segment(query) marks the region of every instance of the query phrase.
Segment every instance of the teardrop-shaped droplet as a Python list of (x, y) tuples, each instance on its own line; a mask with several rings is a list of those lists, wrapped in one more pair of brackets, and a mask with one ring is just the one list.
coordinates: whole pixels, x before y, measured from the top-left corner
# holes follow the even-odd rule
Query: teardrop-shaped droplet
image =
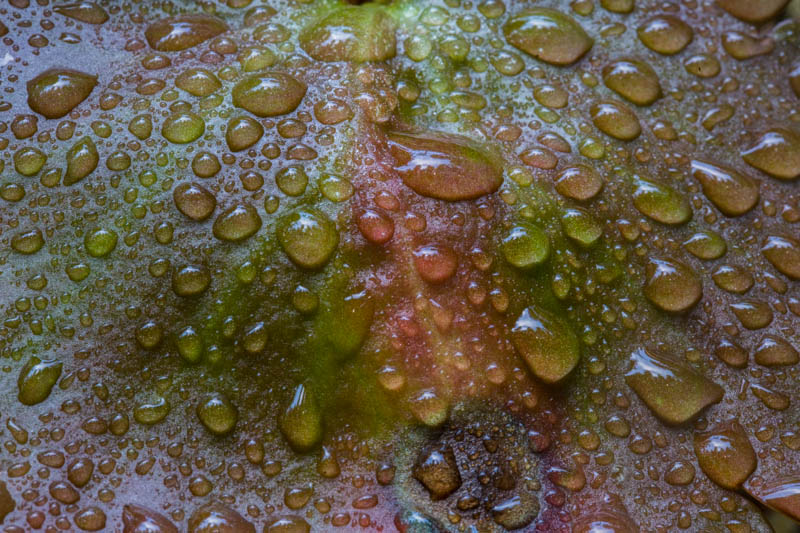
[(574, 63), (589, 51), (593, 44), (593, 40), (573, 18), (553, 9), (541, 7), (532, 7), (524, 10), (511, 17), (503, 27), (503, 32), (508, 43), (533, 57), (554, 65), (568, 65)]
[(109, 18), (108, 14), (103, 7), (94, 2), (82, 1), (55, 6), (52, 11), (84, 23), (97, 25), (106, 22)]
[(564, 232), (568, 237), (582, 246), (587, 247), (592, 246), (602, 235), (602, 228), (598, 222), (586, 211), (575, 209), (567, 209), (561, 217), (561, 222)]
[(297, 385), (291, 402), (284, 412), (279, 421), (280, 430), (293, 449), (299, 452), (306, 452), (314, 448), (321, 441), (323, 433), (323, 425), (322, 416), (316, 399), (311, 390), (302, 385)]
[(708, 430), (696, 433), (694, 437), (694, 449), (700, 467), (707, 476), (718, 485), (729, 490), (735, 490), (747, 479), (757, 466), (757, 457), (744, 429), (736, 420), (729, 420), (718, 424)]
[(86, 136), (81, 139), (69, 149), (66, 155), (67, 165), (67, 170), (64, 177), (63, 183), (67, 186), (77, 183), (86, 177), (94, 171), (98, 165), (99, 161), (99, 155), (95, 143), (90, 137)]
[(555, 177), (555, 189), (562, 195), (566, 197), (581, 201), (589, 200), (595, 197), (600, 191), (604, 184), (603, 179), (598, 172), (591, 167), (586, 165), (576, 165), (565, 168)]
[(571, 533), (640, 533), (640, 528), (636, 526), (630, 517), (622, 501), (617, 495), (604, 494), (598, 501), (593, 501), (581, 506), (582, 512), (575, 521)]
[(783, 128), (773, 128), (763, 133), (754, 145), (742, 153), (743, 159), (750, 165), (776, 178), (784, 180), (791, 180), (800, 176), (800, 135), (791, 130)]
[(540, 228), (530, 223), (522, 223), (513, 227), (502, 240), (501, 249), (506, 260), (512, 265), (521, 269), (528, 269), (543, 263), (548, 259), (550, 252), (550, 240), (547, 234)]
[(128, 504), (123, 507), (122, 521), (123, 519), (123, 533), (179, 533), (177, 527), (166, 517), (150, 509), (138, 505)]
[(14, 251), (26, 255), (30, 255), (39, 251), (43, 246), (45, 242), (44, 237), (40, 229), (35, 229), (21, 232), (14, 235), (11, 240), (11, 246)]
[(62, 363), (54, 360), (42, 360), (36, 356), (32, 356), (22, 369), (18, 378), (18, 400), (25, 405), (33, 405), (41, 402), (48, 398), (53, 387), (62, 373)]
[(223, 504), (212, 501), (202, 506), (193, 512), (188, 521), (188, 533), (210, 533), (214, 532), (225, 533), (256, 533), (255, 527), (238, 512), (231, 508)]
[(433, 284), (443, 283), (451, 278), (456, 272), (458, 265), (457, 257), (454, 251), (447, 246), (435, 245), (426, 245), (418, 248), (413, 252), (413, 259), (415, 268), (417, 272), (424, 281)]
[(368, 209), (360, 213), (356, 219), (356, 223), (362, 235), (369, 241), (374, 244), (384, 244), (391, 240), (394, 234), (394, 222), (386, 215), (376, 210)]
[(754, 483), (755, 477), (744, 485), (748, 493), (763, 504), (795, 520), (800, 522), (800, 473), (796, 466), (791, 471), (774, 474), (766, 474), (762, 476), (759, 484)]
[(205, 131), (205, 121), (199, 115), (188, 112), (171, 114), (163, 123), (161, 132), (164, 138), (173, 143), (180, 144), (185, 144), (193, 142), (202, 136)]
[(195, 96), (203, 97), (207, 96), (220, 89), (222, 85), (220, 81), (215, 74), (207, 69), (201, 68), (192, 68), (183, 72), (175, 79), (175, 86)]
[(590, 111), (593, 122), (598, 129), (610, 136), (617, 139), (625, 141), (630, 141), (636, 139), (641, 133), (641, 125), (637, 116), (630, 108), (620, 102), (610, 101), (597, 102), (592, 106)]
[(762, 253), (775, 268), (785, 275), (796, 280), (800, 280), (800, 242), (794, 238), (786, 236), (768, 236), (762, 247)]
[(246, 78), (235, 85), (232, 91), (233, 102), (236, 107), (242, 108), (260, 117), (271, 117), (286, 114), (296, 109), (300, 104), (307, 91), (307, 86), (303, 83), (290, 75), (279, 72), (268, 72)]
[(743, 326), (748, 329), (753, 330), (763, 329), (771, 324), (775, 316), (768, 303), (754, 299), (747, 299), (736, 302), (730, 304), (730, 308)]
[(173, 198), (175, 205), (180, 212), (191, 219), (197, 221), (201, 221), (206, 219), (211, 216), (216, 206), (216, 199), (214, 195), (204, 187), (191, 183), (182, 183), (175, 188), (173, 192)]
[(332, 302), (324, 302), (316, 325), (317, 330), (339, 360), (354, 356), (361, 347), (368, 335), (373, 321), (374, 307), (373, 301), (365, 291), (361, 291), (342, 298), (334, 297)]
[(216, 219), (213, 225), (213, 233), (215, 237), (223, 241), (238, 242), (245, 240), (255, 234), (262, 227), (262, 220), (255, 208), (248, 204), (238, 204), (221, 213)]
[(396, 169), (405, 184), (419, 194), (427, 197), (451, 201), (474, 199), (495, 192), (502, 183), (502, 172), (497, 162), (486, 152), (465, 139), (437, 134), (409, 134), (396, 132), (388, 134), (389, 147), (396, 162)]
[(691, 219), (693, 214), (691, 206), (684, 196), (668, 186), (637, 177), (636, 182), (636, 188), (633, 194), (633, 201), (635, 206), (640, 212), (656, 221), (664, 224), (675, 225), (683, 224)]
[(705, 408), (720, 401), (724, 394), (724, 389), (700, 374), (669, 357), (650, 349), (639, 348), (631, 354), (633, 365), (631, 370), (624, 375), (627, 383), (658, 418), (669, 425), (682, 424), (694, 418)]
[(226, 131), (226, 141), (230, 150), (234, 152), (238, 152), (249, 148), (258, 142), (264, 134), (264, 129), (262, 125), (251, 117), (234, 117), (228, 123)]
[(87, 98), (97, 84), (97, 77), (89, 74), (69, 69), (56, 69), (47, 70), (37, 76), (27, 83), (28, 104), (31, 109), (49, 119), (61, 118), (66, 115)]
[(282, 217), (278, 223), (277, 232), (278, 239), (285, 253), (298, 266), (309, 269), (317, 269), (325, 265), (333, 254), (339, 244), (339, 234), (335, 224), (321, 211), (311, 208), (301, 208)]
[(207, 269), (201, 266), (188, 265), (176, 270), (173, 275), (172, 284), (172, 288), (176, 295), (183, 297), (190, 297), (199, 295), (206, 291), (211, 282), (211, 276)]
[(775, 47), (775, 40), (771, 37), (755, 37), (739, 31), (728, 31), (723, 33), (722, 38), (723, 47), (728, 54), (734, 58), (741, 61), (749, 59), (757, 56), (771, 53)]
[(727, 243), (719, 234), (711, 230), (706, 230), (695, 233), (683, 242), (684, 247), (694, 256), (704, 260), (711, 260), (721, 258), (727, 251)]
[(396, 52), (396, 23), (383, 7), (375, 4), (368, 4), (363, 6), (349, 6), (334, 11), (301, 32), (300, 45), (310, 56), (319, 61), (348, 61), (352, 62), (383, 61), (394, 57)]
[(658, 15), (647, 20), (637, 30), (639, 38), (645, 46), (663, 55), (673, 55), (683, 50), (691, 41), (693, 37), (693, 30), (685, 22), (678, 18), (670, 15)]
[(202, 402), (197, 406), (196, 412), (199, 419), (205, 428), (212, 433), (216, 435), (224, 435), (233, 431), (238, 419), (238, 411), (231, 401), (224, 395), (217, 393), (213, 393), (204, 398)]
[(705, 195), (718, 209), (728, 216), (739, 216), (751, 210), (759, 200), (759, 184), (753, 179), (731, 168), (701, 160), (692, 160), (691, 165), (693, 176), (700, 181)]
[(644, 287), (644, 295), (655, 305), (666, 312), (679, 313), (686, 312), (697, 304), (702, 296), (702, 283), (696, 273), (688, 266), (680, 262), (670, 259), (653, 259), (648, 262), (646, 269), (646, 279)]
[(761, 0), (757, 1), (741, 0), (716, 0), (716, 3), (732, 15), (740, 19), (750, 23), (759, 24), (775, 17), (787, 4), (789, 0)]
[(642, 61), (634, 59), (621, 59), (612, 62), (603, 69), (603, 79), (606, 86), (628, 100), (640, 106), (650, 105), (658, 99), (662, 93), (658, 76), (650, 65)]
[(580, 344), (578, 339), (567, 322), (561, 318), (541, 308), (527, 307), (518, 318), (512, 330), (512, 342), (532, 373), (543, 382), (550, 384), (556, 383), (564, 379), (577, 366), (580, 356)]
[(215, 17), (204, 14), (187, 14), (171, 18), (159, 20), (148, 27), (145, 32), (145, 37), (152, 49), (163, 52), (172, 52), (181, 51), (193, 47), (226, 31), (227, 27), (223, 21)]
[(754, 359), (757, 364), (769, 367), (784, 366), (794, 365), (800, 361), (800, 356), (795, 348), (785, 339), (776, 335), (769, 335), (764, 336), (754, 351)]

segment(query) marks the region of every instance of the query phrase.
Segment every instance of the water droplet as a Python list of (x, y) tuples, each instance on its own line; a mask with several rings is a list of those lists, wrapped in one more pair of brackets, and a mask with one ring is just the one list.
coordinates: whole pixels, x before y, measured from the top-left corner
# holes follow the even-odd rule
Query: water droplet
[(148, 402), (137, 405), (134, 409), (134, 418), (139, 424), (150, 425), (156, 424), (164, 420), (169, 413), (170, 409), (170, 405), (165, 398), (157, 397), (152, 402)]
[(354, 356), (358, 351), (367, 337), (373, 320), (374, 306), (373, 302), (366, 292), (362, 291), (342, 298), (334, 298), (332, 302), (326, 302), (320, 314), (317, 325), (332, 351), (339, 360)]
[(741, 294), (745, 293), (753, 286), (754, 282), (753, 276), (746, 270), (740, 267), (733, 265), (722, 265), (713, 272), (712, 277), (716, 284), (722, 289), (732, 293)]
[(238, 204), (221, 213), (214, 222), (213, 227), (213, 233), (216, 238), (224, 241), (237, 242), (245, 240), (255, 234), (262, 227), (262, 220), (255, 208), (247, 204)]
[(206, 127), (205, 122), (200, 116), (193, 113), (186, 112), (184, 113), (176, 113), (169, 116), (164, 122), (161, 130), (162, 136), (172, 143), (183, 144), (191, 143), (203, 135)]
[(775, 268), (787, 276), (793, 279), (800, 280), (800, 242), (791, 237), (785, 236), (769, 236), (764, 242), (762, 249), (762, 253)]
[(201, 221), (206, 219), (211, 216), (216, 206), (216, 199), (214, 195), (202, 186), (191, 183), (182, 183), (175, 188), (173, 192), (173, 198), (175, 205), (180, 212), (191, 219), (197, 221)]
[(179, 353), (184, 360), (191, 364), (199, 362), (203, 355), (204, 351), (204, 344), (202, 339), (198, 332), (191, 326), (187, 326), (180, 332), (176, 338), (176, 345)]
[(376, 210), (368, 209), (360, 213), (356, 219), (356, 223), (363, 236), (369, 241), (375, 244), (384, 244), (391, 240), (394, 233), (394, 222), (386, 215)]
[(28, 104), (31, 109), (49, 119), (61, 118), (66, 115), (87, 98), (97, 84), (97, 77), (79, 71), (67, 69), (49, 69), (40, 74), (27, 83)]
[(681, 194), (670, 187), (641, 178), (636, 176), (636, 188), (633, 195), (634, 205), (640, 212), (656, 221), (664, 224), (675, 225), (683, 224), (692, 218), (692, 209), (687, 199)]
[(730, 304), (730, 308), (745, 328), (753, 330), (762, 329), (768, 326), (772, 321), (774, 317), (773, 313), (770, 307), (767, 303), (756, 300), (745, 300)]
[(673, 16), (667, 15), (658, 15), (647, 20), (637, 30), (639, 38), (645, 46), (663, 55), (671, 55), (676, 54), (684, 49), (691, 41), (693, 37), (693, 31), (685, 22)]
[(511, 334), (512, 342), (525, 361), (529, 369), (537, 378), (546, 383), (551, 384), (561, 381), (576, 367), (580, 357), (580, 345), (577, 337), (568, 324), (560, 317), (541, 308), (527, 307), (516, 321)]
[(438, 245), (426, 245), (418, 248), (414, 251), (413, 256), (414, 265), (421, 278), (426, 282), (434, 284), (442, 283), (450, 279), (456, 272), (458, 264), (458, 260), (456, 255), (449, 247)]
[(422, 196), (451, 201), (474, 199), (495, 192), (502, 183), (502, 173), (497, 163), (487, 153), (475, 146), (466, 139), (436, 134), (409, 134), (396, 132), (388, 134), (389, 147), (396, 162), (396, 170), (405, 184)]
[(66, 155), (67, 168), (63, 183), (66, 186), (72, 185), (82, 180), (94, 171), (99, 163), (99, 155), (94, 142), (90, 137), (86, 136), (81, 139), (69, 149)]
[(767, 506), (790, 517), (796, 521), (800, 521), (800, 472), (788, 472), (770, 476), (757, 485), (751, 481), (745, 484), (746, 491), (755, 498)]
[(339, 9), (331, 13), (302, 31), (300, 37), (300, 46), (312, 57), (320, 61), (348, 61), (352, 62), (383, 61), (394, 57), (396, 52), (396, 25), (391, 16), (387, 14), (382, 6), (369, 4), (362, 6), (352, 6)]
[(106, 524), (106, 516), (103, 510), (95, 506), (91, 506), (81, 510), (74, 515), (74, 523), (80, 529), (86, 531), (99, 531), (105, 528)]
[(775, 40), (770, 36), (759, 38), (737, 31), (727, 31), (722, 34), (722, 41), (723, 47), (727, 53), (737, 60), (746, 60), (757, 56), (771, 53), (775, 47)]
[(555, 185), (557, 192), (566, 197), (581, 201), (586, 201), (596, 196), (600, 191), (604, 184), (602, 177), (591, 167), (584, 165), (576, 165), (567, 168), (560, 172), (555, 179)]
[(163, 19), (152, 24), (145, 30), (145, 37), (152, 49), (163, 52), (172, 52), (181, 51), (193, 47), (226, 31), (228, 27), (219, 19), (210, 15), (200, 14), (187, 14), (171, 18)]
[(264, 529), (264, 533), (310, 533), (312, 527), (301, 517), (292, 515), (288, 515), (269, 520)]
[(238, 152), (246, 149), (257, 143), (262, 137), (264, 133), (264, 128), (259, 122), (249, 117), (236, 117), (231, 119), (228, 123), (226, 131), (226, 141), (231, 151)]
[(103, 257), (107, 255), (114, 250), (117, 244), (118, 237), (115, 231), (102, 228), (97, 228), (87, 233), (84, 239), (85, 249), (90, 256), (98, 258)]
[(14, 251), (27, 255), (33, 254), (39, 251), (44, 246), (44, 239), (41, 230), (37, 229), (22, 232), (15, 235), (11, 240), (11, 246)]
[(27, 177), (37, 174), (45, 164), (47, 157), (41, 150), (31, 147), (25, 147), (14, 153), (14, 169), (20, 174)]
[(527, 223), (522, 223), (513, 227), (502, 240), (501, 249), (506, 260), (516, 268), (527, 269), (541, 264), (547, 260), (550, 254), (550, 240), (547, 234), (537, 226)]
[(766, 335), (755, 349), (754, 358), (757, 364), (769, 367), (780, 366), (787, 366), (796, 364), (800, 359), (798, 352), (786, 339), (775, 335)]
[(752, 2), (745, 0), (716, 0), (716, 3), (732, 15), (744, 21), (759, 24), (775, 17), (787, 4), (789, 0), (761, 0), (757, 2)]
[(749, 356), (747, 352), (736, 343), (728, 339), (721, 339), (717, 345), (714, 352), (715, 356), (728, 365), (734, 368), (744, 368), (747, 364)]
[(602, 236), (602, 228), (596, 220), (590, 214), (585, 211), (577, 209), (567, 209), (561, 217), (561, 223), (565, 234), (570, 238), (579, 244), (586, 247), (591, 246)]
[(691, 166), (693, 175), (702, 185), (704, 194), (718, 209), (728, 216), (738, 216), (747, 212), (755, 206), (759, 198), (759, 185), (755, 180), (731, 168), (700, 160), (693, 160)]
[(800, 135), (790, 130), (782, 128), (775, 128), (765, 131), (753, 146), (742, 152), (743, 159), (750, 165), (778, 179), (789, 180), (797, 178), (800, 174)]
[(242, 108), (262, 118), (286, 114), (296, 109), (300, 104), (307, 91), (306, 85), (290, 75), (278, 72), (268, 72), (248, 77), (236, 84), (232, 91), (233, 102), (236, 107)]
[(279, 189), (285, 194), (291, 196), (300, 196), (305, 192), (309, 178), (303, 167), (299, 165), (291, 165), (278, 171), (275, 176), (276, 183)]
[(509, 44), (530, 55), (545, 62), (556, 65), (568, 65), (574, 63), (589, 51), (593, 44), (592, 38), (588, 36), (582, 27), (571, 17), (553, 9), (537, 7), (523, 10), (510, 18), (503, 28), (504, 35)]
[(311, 208), (301, 208), (280, 218), (277, 231), (279, 241), (284, 251), (295, 264), (303, 268), (314, 269), (320, 268), (326, 264), (338, 246), (339, 235), (335, 225), (325, 214), (318, 210)]
[(322, 415), (316, 400), (311, 390), (302, 385), (298, 385), (294, 392), (293, 399), (281, 417), (279, 423), (280, 430), (293, 449), (299, 452), (306, 452), (316, 447), (322, 439), (323, 433), (323, 426)]
[(539, 510), (539, 503), (537, 498), (533, 496), (530, 492), (523, 490), (517, 494), (507, 498), (495, 504), (491, 509), (493, 520), (498, 524), (508, 530), (515, 530), (523, 528), (531, 523), (538, 516)]
[(640, 533), (640, 528), (633, 522), (619, 497), (611, 494), (603, 494), (601, 500), (584, 506), (585, 511), (580, 515), (573, 526), (572, 533)]
[(747, 479), (757, 466), (757, 460), (755, 452), (742, 426), (734, 419), (717, 424), (709, 430), (695, 433), (694, 440), (694, 448), (700, 468), (714, 482), (724, 488), (731, 490), (735, 490)]
[(202, 97), (208, 96), (221, 88), (222, 84), (215, 74), (208, 70), (203, 68), (193, 68), (185, 71), (178, 75), (175, 81), (175, 86), (195, 96)]
[(124, 506), (122, 515), (123, 525), (123, 533), (179, 533), (178, 530), (171, 521), (162, 515), (150, 509), (140, 506), (132, 504), (128, 504)]
[(644, 287), (644, 293), (648, 300), (661, 309), (668, 312), (677, 313), (686, 312), (697, 304), (702, 296), (702, 284), (699, 277), (689, 266), (671, 259), (651, 259), (646, 268), (646, 279)]
[(107, 21), (109, 17), (106, 11), (101, 6), (93, 2), (82, 1), (55, 6), (53, 11), (67, 17), (89, 24), (99, 25)]
[(685, 59), (684, 66), (687, 72), (701, 78), (712, 78), (719, 74), (721, 70), (721, 66), (718, 60), (713, 56), (706, 54), (697, 54)]
[(715, 232), (709, 230), (705, 231), (700, 231), (694, 234), (682, 244), (694, 256), (704, 260), (711, 260), (721, 258), (727, 251), (727, 244), (723, 238)]
[(461, 486), (462, 481), (455, 455), (451, 446), (446, 445), (434, 448), (423, 449), (417, 458), (413, 468), (413, 477), (421, 483), (428, 491), (432, 500), (441, 500), (446, 498)]
[(215, 502), (210, 502), (197, 509), (190, 517), (188, 521), (188, 533), (256, 533), (255, 527), (240, 514), (233, 509), (223, 504)]
[(172, 281), (172, 288), (176, 295), (183, 297), (192, 297), (203, 293), (209, 287), (211, 280), (211, 276), (206, 268), (189, 265), (175, 271)]
[(665, 423), (671, 425), (682, 424), (694, 418), (709, 405), (719, 402), (724, 394), (724, 389), (693, 370), (680, 364), (672, 358), (649, 349), (638, 348), (631, 355), (633, 365), (631, 370), (625, 374), (626, 382), (657, 417)]
[(36, 356), (32, 356), (22, 369), (18, 378), (18, 400), (25, 405), (33, 405), (41, 402), (48, 398), (52, 389), (62, 372), (62, 363), (54, 360), (42, 360)]
[(345, 178), (334, 174), (323, 173), (318, 180), (318, 186), (323, 196), (327, 199), (333, 202), (342, 202), (351, 198), (354, 192), (354, 188), (351, 182)]
[(231, 401), (226, 396), (216, 393), (207, 396), (197, 407), (197, 415), (203, 425), (212, 433), (216, 435), (224, 435), (230, 433), (234, 428), (238, 419), (238, 411)]
[(641, 126), (638, 118), (634, 112), (628, 107), (620, 102), (610, 101), (598, 102), (592, 106), (590, 111), (593, 122), (598, 129), (610, 136), (619, 140), (628, 141), (635, 139), (641, 134)]
[(635, 59), (622, 59), (611, 62), (603, 70), (603, 79), (606, 86), (628, 100), (640, 106), (650, 105), (658, 99), (662, 93), (658, 76), (649, 64)]

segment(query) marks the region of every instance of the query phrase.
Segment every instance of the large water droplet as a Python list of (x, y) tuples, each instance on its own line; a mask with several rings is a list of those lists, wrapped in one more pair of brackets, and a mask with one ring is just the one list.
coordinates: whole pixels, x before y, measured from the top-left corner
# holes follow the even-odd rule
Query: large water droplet
[(800, 356), (795, 348), (785, 339), (776, 335), (766, 335), (755, 349), (754, 358), (757, 364), (769, 367), (794, 365), (800, 360)]
[(97, 84), (97, 77), (79, 71), (67, 69), (48, 69), (27, 83), (28, 104), (31, 109), (49, 119), (59, 118), (65, 116), (87, 98)]
[(658, 15), (647, 20), (637, 30), (639, 37), (643, 44), (652, 50), (664, 55), (672, 55), (677, 53), (684, 49), (691, 41), (693, 37), (693, 30), (683, 21), (673, 16), (667, 15)]
[(753, 23), (762, 23), (774, 17), (785, 7), (789, 0), (760, 0), (756, 2), (747, 0), (716, 0), (716, 3), (732, 15), (742, 20)]
[(357, 7), (345, 7), (331, 13), (304, 30), (300, 36), (300, 46), (313, 58), (322, 61), (349, 61), (353, 62), (382, 61), (394, 57), (396, 52), (395, 22), (385, 11), (383, 7), (371, 4)]
[(145, 30), (145, 36), (151, 48), (158, 51), (167, 52), (172, 52), (184, 50), (193, 47), (226, 31), (227, 27), (224, 22), (213, 16), (202, 14), (187, 14), (171, 18), (163, 19), (152, 24)]
[(602, 177), (591, 167), (584, 165), (576, 165), (567, 168), (560, 172), (555, 179), (555, 187), (558, 192), (566, 197), (581, 201), (586, 201), (596, 196), (600, 191), (604, 184)]
[(421, 134), (389, 133), (387, 137), (392, 155), (397, 163), (396, 169), (405, 184), (419, 194), (432, 198), (453, 201), (473, 199), (495, 192), (502, 184), (502, 173), (496, 161), (487, 153), (463, 138), (433, 134)]
[(306, 93), (307, 89), (306, 85), (292, 76), (279, 72), (268, 72), (246, 78), (235, 85), (232, 91), (233, 102), (235, 106), (245, 109), (260, 117), (269, 117), (286, 114), (294, 110), (298, 107)]
[(161, 132), (164, 138), (173, 143), (180, 144), (186, 144), (194, 141), (204, 134), (205, 130), (205, 122), (199, 115), (188, 112), (176, 113), (169, 116), (162, 125)]
[(115, 231), (102, 228), (97, 228), (86, 233), (84, 240), (85, 249), (90, 256), (99, 258), (107, 255), (116, 248), (118, 237)]
[(463, 483), (452, 446), (446, 445), (437, 448), (423, 449), (417, 459), (413, 468), (413, 477), (421, 483), (428, 491), (432, 500), (442, 500), (457, 490)]
[(627, 383), (658, 418), (667, 424), (676, 425), (684, 423), (696, 417), (704, 408), (721, 400), (724, 394), (724, 389), (700, 374), (676, 361), (672, 358), (649, 349), (639, 348), (630, 355), (634, 366), (625, 376)]
[(220, 503), (210, 502), (197, 509), (190, 517), (188, 521), (188, 533), (256, 533), (255, 527), (240, 514), (236, 511)]
[(147, 508), (137, 505), (129, 504), (124, 506), (122, 515), (123, 525), (123, 533), (178, 533), (178, 530), (170, 520), (159, 513)]
[(67, 167), (63, 182), (67, 186), (77, 183), (89, 175), (96, 169), (99, 162), (99, 155), (95, 143), (90, 137), (87, 136), (82, 138), (74, 145), (69, 149), (66, 155)]
[(755, 498), (767, 506), (790, 517), (796, 521), (800, 521), (800, 474), (795, 467), (794, 471), (780, 473), (776, 475), (766, 476), (766, 481), (762, 479), (760, 483), (756, 484), (752, 480), (745, 484), (746, 491)]
[(22, 369), (18, 378), (18, 398), (20, 402), (26, 405), (33, 405), (41, 402), (48, 398), (52, 389), (62, 372), (62, 363), (54, 360), (42, 360), (36, 356), (32, 356)]
[(691, 219), (693, 212), (688, 200), (681, 194), (670, 187), (637, 177), (635, 181), (636, 188), (633, 194), (634, 205), (640, 212), (658, 222), (673, 225), (683, 224)]
[(691, 165), (693, 175), (702, 185), (704, 194), (718, 209), (728, 216), (738, 216), (747, 212), (755, 206), (759, 198), (759, 185), (755, 180), (731, 168), (701, 160), (692, 160)]
[(788, 236), (768, 236), (762, 247), (762, 253), (776, 269), (790, 278), (800, 280), (800, 241)]
[(678, 313), (686, 312), (699, 302), (702, 295), (702, 283), (696, 273), (688, 266), (680, 262), (669, 259), (651, 259), (646, 267), (646, 279), (644, 287), (644, 295), (657, 307), (667, 312)]
[(637, 116), (630, 108), (620, 102), (610, 101), (603, 101), (593, 105), (590, 111), (593, 122), (598, 129), (610, 136), (617, 139), (625, 141), (630, 141), (636, 139), (641, 133), (641, 125)]
[(231, 119), (228, 123), (226, 131), (226, 142), (231, 151), (238, 152), (249, 148), (258, 142), (264, 134), (264, 129), (262, 125), (251, 117), (236, 117)]
[(756, 468), (757, 460), (755, 452), (742, 426), (735, 419), (718, 424), (706, 431), (696, 433), (694, 437), (694, 448), (700, 468), (714, 482), (724, 488), (734, 490), (740, 486)]
[(509, 44), (530, 55), (545, 62), (556, 65), (568, 65), (575, 62), (588, 52), (593, 45), (593, 41), (573, 18), (558, 11), (548, 8), (536, 7), (523, 10), (510, 18), (503, 28), (504, 35)]
[(765, 131), (753, 146), (742, 152), (742, 156), (748, 164), (778, 179), (789, 180), (797, 178), (800, 174), (800, 135), (791, 130), (783, 128), (775, 128)]
[(106, 22), (109, 17), (107, 13), (103, 7), (94, 2), (82, 1), (55, 6), (52, 11), (84, 23), (97, 25)]
[(640, 533), (640, 528), (635, 525), (618, 495), (604, 494), (598, 502), (590, 502), (582, 507), (582, 512), (573, 525), (572, 533)]
[(517, 268), (526, 269), (539, 265), (546, 261), (550, 253), (550, 240), (547, 234), (537, 226), (529, 223), (523, 223), (513, 227), (502, 240), (501, 249), (507, 261)]
[(661, 88), (658, 76), (649, 64), (635, 59), (622, 59), (611, 62), (603, 70), (603, 79), (606, 86), (637, 105), (649, 105), (656, 101), (661, 95)]
[(323, 434), (323, 424), (322, 415), (313, 393), (303, 385), (298, 385), (295, 390), (292, 401), (279, 420), (279, 426), (282, 433), (293, 449), (299, 452), (306, 452), (314, 448), (321, 441)]
[(205, 188), (199, 185), (191, 183), (182, 183), (175, 188), (173, 192), (173, 200), (178, 210), (183, 214), (193, 220), (200, 221), (207, 219), (213, 212), (216, 206), (216, 199), (214, 195)]
[(282, 217), (278, 224), (277, 233), (279, 241), (284, 251), (295, 264), (304, 268), (313, 269), (320, 268), (326, 264), (334, 252), (339, 242), (339, 235), (335, 225), (324, 213), (312, 208), (301, 208)]
[(224, 395), (218, 393), (214, 393), (207, 396), (197, 407), (197, 415), (202, 424), (212, 433), (216, 435), (224, 435), (230, 433), (234, 428), (238, 419), (238, 411), (231, 401)]
[(580, 357), (580, 347), (579, 340), (565, 320), (541, 308), (527, 307), (516, 321), (511, 333), (512, 341), (517, 350), (526, 362), (528, 367), (537, 378), (548, 384), (556, 383), (564, 379), (576, 366)]
[(221, 83), (215, 74), (206, 69), (200, 68), (192, 68), (181, 73), (175, 80), (175, 86), (195, 96), (203, 97), (208, 96), (222, 87)]

